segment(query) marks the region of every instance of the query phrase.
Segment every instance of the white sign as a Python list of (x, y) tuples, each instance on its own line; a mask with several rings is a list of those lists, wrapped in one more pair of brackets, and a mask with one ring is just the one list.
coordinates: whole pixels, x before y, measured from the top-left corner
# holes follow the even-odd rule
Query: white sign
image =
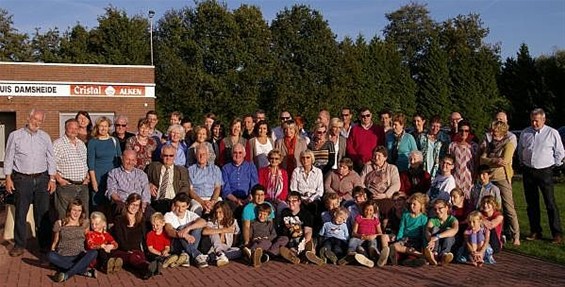
[(67, 84), (45, 83), (4, 83), (0, 82), (0, 96), (66, 96), (93, 96), (116, 97), (155, 97), (155, 86), (124, 84), (107, 84), (77, 83)]

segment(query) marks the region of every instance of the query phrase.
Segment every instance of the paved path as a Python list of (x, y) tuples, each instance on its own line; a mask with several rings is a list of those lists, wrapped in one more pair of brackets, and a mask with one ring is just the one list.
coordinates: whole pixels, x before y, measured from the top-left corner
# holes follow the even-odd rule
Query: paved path
[[(193, 267), (163, 270), (163, 275), (144, 281), (125, 271), (112, 275), (107, 275), (100, 272), (97, 279), (75, 276), (65, 283), (54, 283), (50, 276), (56, 272), (52, 269), (40, 267), (36, 256), (28, 251), (22, 257), (12, 258), (7, 254), (13, 244), (0, 238), (0, 286), (105, 286), (119, 287), (162, 286), (319, 286), (491, 286), (565, 286), (565, 266), (558, 265), (511, 253), (503, 252), (496, 256), (497, 265), (480, 268), (464, 265), (454, 264), (444, 267), (425, 266), (420, 268), (413, 268), (398, 266), (389, 266), (371, 269), (360, 266), (335, 266), (295, 265), (278, 261), (272, 261), (259, 268), (253, 268), (238, 262), (232, 262), (227, 266), (220, 268), (213, 266), (203, 269)], [(0, 234), (3, 234), (4, 212), (0, 212)]]

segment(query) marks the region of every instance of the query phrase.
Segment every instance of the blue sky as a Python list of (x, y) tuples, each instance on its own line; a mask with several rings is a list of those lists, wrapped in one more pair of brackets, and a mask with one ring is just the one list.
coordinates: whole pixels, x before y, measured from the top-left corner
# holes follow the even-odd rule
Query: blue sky
[[(432, 19), (440, 21), (462, 14), (479, 13), (486, 27), (490, 28), (490, 33), (486, 40), (489, 43), (500, 43), (503, 57), (515, 56), (521, 43), (525, 42), (529, 46), (531, 55), (551, 54), (557, 49), (565, 49), (565, 0), (427, 0), (418, 3), (427, 3)], [(97, 16), (104, 14), (104, 9), (109, 3), (126, 11), (130, 15), (140, 14), (147, 15), (147, 10), (155, 10), (157, 20), (168, 10), (194, 5), (194, 1), (164, 0), (123, 0), (119, 1), (101, 0), (0, 0), (0, 8), (6, 9), (13, 17), (15, 27), (21, 32), (32, 33), (37, 26), (44, 31), (55, 26), (64, 31), (78, 22), (90, 28), (97, 26)], [(355, 38), (359, 33), (370, 39), (375, 35), (379, 36), (387, 23), (385, 13), (394, 11), (411, 1), (399, 0), (329, 0), (295, 1), (283, 0), (245, 1), (232, 0), (225, 1), (230, 9), (235, 9), (242, 3), (252, 4), (260, 7), (266, 20), (270, 22), (279, 11), (296, 3), (302, 3), (320, 11), (339, 40), (348, 35)]]

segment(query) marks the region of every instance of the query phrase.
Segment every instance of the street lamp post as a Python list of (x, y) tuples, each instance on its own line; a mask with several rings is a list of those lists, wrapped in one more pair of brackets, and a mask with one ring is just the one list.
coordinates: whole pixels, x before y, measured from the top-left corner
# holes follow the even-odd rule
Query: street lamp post
[(152, 67), (154, 65), (153, 46), (153, 18), (155, 14), (155, 11), (151, 10), (148, 11), (148, 16), (150, 20), (150, 51), (151, 63)]

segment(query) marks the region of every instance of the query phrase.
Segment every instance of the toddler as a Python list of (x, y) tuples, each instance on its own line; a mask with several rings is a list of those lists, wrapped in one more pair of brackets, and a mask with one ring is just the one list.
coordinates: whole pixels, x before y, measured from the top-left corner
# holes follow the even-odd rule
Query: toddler
[(251, 240), (250, 244), (243, 249), (244, 254), (251, 262), (254, 267), (259, 267), (262, 263), (266, 263), (269, 259), (269, 255), (266, 252), (271, 248), (273, 240), (277, 237), (273, 221), (269, 219), (272, 209), (270, 205), (266, 203), (263, 203), (257, 206), (257, 218), (251, 222), (250, 231), (250, 236)]
[[(468, 226), (464, 233), (465, 245), (460, 251), (458, 261), (462, 263), (468, 262), (475, 266), (483, 266), (485, 255), (489, 247), (490, 233), (488, 229), (484, 227), (482, 214), (478, 211), (472, 211), (467, 218)], [(492, 249), (490, 249), (489, 255), (492, 256)]]
[(120, 271), (123, 265), (122, 259), (117, 257), (110, 257), (111, 251), (118, 248), (118, 243), (106, 229), (107, 227), (107, 223), (105, 215), (101, 212), (95, 211), (90, 216), (90, 229), (86, 235), (86, 246), (88, 250), (99, 250), (96, 261), (91, 262), (91, 267), (97, 267), (100, 269), (105, 269), (107, 274), (111, 274)]
[(347, 247), (347, 241), (349, 238), (349, 234), (346, 223), (349, 213), (346, 208), (342, 207), (332, 209), (331, 213), (332, 217), (331, 221), (325, 222), (319, 233), (321, 237), (321, 247), (319, 253), (322, 259), (329, 259), (333, 264), (337, 263), (339, 257), (343, 256)]
[(161, 212), (156, 212), (151, 217), (152, 230), (147, 234), (146, 239), (148, 250), (148, 261), (157, 261), (163, 268), (174, 267), (184, 264), (188, 261), (188, 256), (185, 252), (179, 256), (175, 255), (171, 255), (171, 238), (164, 232), (165, 221), (164, 216)]

